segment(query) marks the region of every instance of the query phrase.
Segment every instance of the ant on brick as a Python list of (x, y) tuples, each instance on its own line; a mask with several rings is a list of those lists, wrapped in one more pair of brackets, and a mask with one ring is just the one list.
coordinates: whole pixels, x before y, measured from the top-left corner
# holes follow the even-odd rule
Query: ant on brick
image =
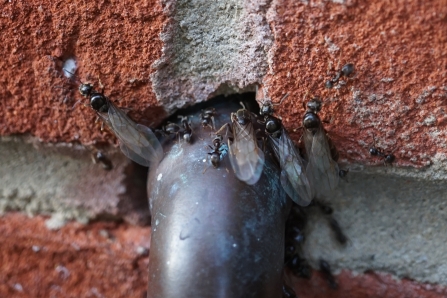
[(383, 158), (384, 164), (387, 165), (387, 164), (392, 165), (396, 158), (392, 153), (386, 153), (381, 149), (376, 147), (375, 144), (375, 139), (373, 134), (373, 145), (369, 150), (371, 156), (377, 156)]

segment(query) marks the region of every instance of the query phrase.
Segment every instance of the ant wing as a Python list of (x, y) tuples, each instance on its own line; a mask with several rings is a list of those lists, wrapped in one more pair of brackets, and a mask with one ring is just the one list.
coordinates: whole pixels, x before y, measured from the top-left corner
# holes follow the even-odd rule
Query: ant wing
[(338, 186), (339, 180), (339, 168), (337, 162), (332, 159), (329, 144), (323, 127), (321, 124), (314, 134), (306, 129), (305, 130), (303, 136), (308, 159), (308, 163), (306, 169), (307, 174), (311, 184), (315, 186), (316, 196), (319, 198), (330, 195), (333, 190)]
[[(124, 155), (128, 158), (139, 164), (143, 166), (148, 167), (152, 164), (154, 165), (154, 162), (158, 163), (159, 159), (158, 161), (151, 161), (147, 159), (145, 153), (145, 149), (143, 148), (140, 152), (136, 153), (134, 147), (127, 145), (128, 144), (121, 141), (120, 142), (120, 148)], [(143, 125), (137, 123), (136, 127), (140, 133), (145, 134), (148, 140), (152, 139), (152, 134), (155, 138), (155, 136), (151, 129)], [(163, 151), (155, 153), (160, 155), (162, 158), (163, 156)], [(161, 145), (160, 148), (161, 150)]]
[(146, 159), (141, 156), (140, 153), (137, 153), (127, 146), (124, 143), (120, 142), (120, 148), (122, 152), (126, 157), (139, 164), (143, 166), (148, 167), (150, 166), (150, 162)]
[(229, 153), (228, 155), (234, 172), (239, 180), (243, 181), (249, 185), (255, 184), (259, 179), (262, 173), (265, 159), (264, 153), (260, 149), (258, 146), (252, 123), (251, 122), (243, 126), (235, 122), (233, 125), (233, 135), (234, 139), (232, 143), (228, 140)]
[(120, 142), (120, 147), (122, 151), (127, 157), (144, 166), (149, 166), (150, 163), (157, 164), (163, 157), (163, 150), (161, 145), (154, 133), (147, 127), (134, 122), (122, 111), (109, 101), (108, 102), (108, 113), (107, 118), (99, 113), (100, 117), (106, 122), (119, 140)]
[(293, 142), (290, 138), (286, 130), (282, 126), (280, 138), (276, 138), (272, 136), (269, 136), (270, 142), (277, 158), (279, 160), (281, 169), (281, 175), (280, 180), (282, 186), (291, 199), (300, 206), (305, 206), (309, 205), (313, 198), (313, 186), (308, 179), (303, 159), (301, 157)]

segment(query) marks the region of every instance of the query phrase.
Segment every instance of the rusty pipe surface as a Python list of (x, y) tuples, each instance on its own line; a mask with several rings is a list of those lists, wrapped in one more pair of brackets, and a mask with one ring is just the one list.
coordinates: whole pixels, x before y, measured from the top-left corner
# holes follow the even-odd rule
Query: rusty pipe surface
[[(260, 180), (254, 185), (250, 186), (238, 180), (232, 170), (228, 157), (223, 158), (218, 168), (214, 168), (207, 157), (211, 149), (207, 146), (212, 144), (211, 128), (200, 126), (200, 109), (194, 113), (189, 112), (188, 116), (192, 115), (193, 141), (190, 145), (176, 137), (165, 145), (165, 155), (158, 167), (150, 170), (148, 180), (148, 190), (152, 219), (152, 228), (150, 254), (148, 296), (152, 298), (204, 297), (245, 297), (282, 297), (285, 222), (291, 203), (280, 185), (279, 176), (279, 169), (272, 159), (270, 154), (266, 154), (266, 163)], [(214, 105), (216, 112), (214, 119), (216, 129), (230, 120), (230, 113), (240, 108), (239, 102), (232, 102), (227, 98)]]

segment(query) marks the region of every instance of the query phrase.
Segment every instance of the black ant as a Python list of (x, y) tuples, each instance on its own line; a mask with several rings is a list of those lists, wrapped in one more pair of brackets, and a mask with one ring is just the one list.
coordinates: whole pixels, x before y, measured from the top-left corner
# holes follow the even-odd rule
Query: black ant
[(188, 117), (183, 116), (179, 116), (177, 117), (181, 119), (181, 124), (183, 129), (182, 131), (183, 139), (188, 143), (192, 142), (191, 141), (192, 133), (191, 123), (188, 121)]
[(355, 70), (354, 64), (350, 63), (349, 63), (345, 65), (344, 65), (341, 70), (337, 72), (335, 77), (330, 80), (326, 81), (325, 86), (329, 89), (333, 88), (334, 84), (337, 83), (342, 76), (349, 77)]
[(269, 99), (265, 99), (262, 104), (260, 111), (260, 115), (264, 117), (264, 121), (258, 121), (258, 123), (264, 124), (265, 128), (265, 132), (269, 135), (275, 138), (279, 138), (281, 134), (282, 127), (282, 123), (281, 119), (277, 118), (278, 117), (273, 116), (274, 112), (274, 107), (282, 104), (283, 100), (287, 98), (289, 94), (285, 94), (287, 95), (283, 96), (279, 103), (274, 103)]
[(331, 217), (327, 220), (329, 221), (329, 225), (334, 234), (336, 240), (342, 245), (346, 245), (347, 241), (348, 243), (348, 239), (347, 237), (343, 232), (337, 220), (336, 220), (332, 217)]
[(215, 169), (219, 166), (220, 162), (220, 161), (226, 153), (228, 149), (224, 148), (224, 147), (222, 143), (223, 139), (221, 135), (216, 135), (216, 136), (213, 140), (213, 148), (210, 144), (209, 147), (212, 151), (207, 154), (210, 155), (210, 160)]
[(322, 259), (320, 259), (319, 264), (319, 268), (327, 280), (330, 288), (335, 289), (339, 288), (338, 287), (338, 284), (332, 274), (330, 266), (328, 262)]
[(297, 297), (295, 292), (292, 288), (285, 284), (283, 284), (283, 289), (282, 287), (283, 294), (282, 298), (295, 298)]
[(97, 112), (102, 113), (107, 113), (109, 108), (109, 99), (104, 94), (104, 88), (100, 91), (94, 90), (93, 85), (89, 83), (83, 83), (77, 79), (75, 74), (66, 69), (62, 69), (66, 72), (70, 74), (75, 77), (79, 84), (80, 84), (78, 89), (81, 95), (86, 98), (89, 98), (89, 106)]
[(310, 279), (311, 275), (312, 275), (312, 271), (310, 266), (305, 259), (300, 256), (299, 254), (295, 254), (285, 265), (291, 270), (294, 275), (301, 278)]
[[(94, 90), (93, 85), (89, 83), (83, 83), (76, 79), (80, 84), (79, 91), (82, 96), (89, 99), (89, 106), (97, 113), (98, 119), (102, 119), (101, 131), (105, 122), (108, 127), (115, 135), (119, 139), (121, 151), (130, 159), (146, 167), (153, 163), (157, 163), (163, 158), (163, 150), (161, 145), (151, 129), (142, 125), (134, 123), (121, 109), (117, 107), (104, 95), (103, 90), (99, 91)], [(63, 70), (70, 73), (67, 69)], [(100, 159), (105, 160), (101, 156)]]
[(203, 109), (200, 115), (201, 119), (202, 126), (205, 127), (211, 127), (211, 129), (215, 130), (214, 123), (215, 108), (208, 108), (204, 110)]
[(108, 171), (112, 169), (113, 167), (113, 165), (110, 159), (101, 151), (95, 151), (97, 152), (92, 154), (92, 159), (94, 164), (99, 163), (100, 163), (103, 169)]
[(384, 162), (385, 165), (389, 164), (390, 166), (395, 161), (396, 157), (391, 153), (387, 154), (381, 149), (376, 147), (375, 144), (375, 139), (373, 134), (373, 146), (369, 148), (370, 155), (375, 156), (377, 156), (383, 158)]
[(319, 207), (319, 208), (324, 215), (326, 215), (330, 229), (331, 229), (334, 235), (336, 240), (342, 245), (346, 245), (348, 241), (348, 237), (344, 234), (337, 220), (334, 219), (331, 215), (332, 215), (334, 211), (332, 207), (318, 200), (313, 200), (311, 204), (311, 205)]
[(341, 169), (339, 171), (339, 177), (345, 179), (347, 182), (347, 178), (346, 178), (349, 172), (349, 169), (345, 170)]
[(177, 135), (179, 138), (180, 141), (180, 135), (181, 127), (175, 123), (168, 122), (166, 125), (162, 126), (161, 130), (157, 130), (155, 131), (163, 136)]
[[(95, 90), (92, 84), (88, 83), (84, 83), (79, 80), (74, 73), (71, 72), (66, 69), (62, 69), (66, 72), (72, 75), (76, 80), (80, 84), (78, 89), (80, 94), (84, 97), (89, 99), (89, 104), (84, 104), (84, 106), (88, 106), (98, 113), (98, 117), (95, 122), (99, 121), (100, 113), (108, 114), (111, 103), (108, 97), (104, 95), (104, 90), (103, 86), (100, 91)], [(101, 126), (101, 130), (103, 130), (104, 120)], [(78, 100), (73, 107), (77, 105), (79, 102)]]

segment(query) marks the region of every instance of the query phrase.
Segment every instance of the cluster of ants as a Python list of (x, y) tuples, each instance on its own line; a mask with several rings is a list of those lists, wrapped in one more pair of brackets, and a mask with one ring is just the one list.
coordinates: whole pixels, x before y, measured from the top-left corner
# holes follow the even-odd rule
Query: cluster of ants
[(162, 126), (161, 130), (155, 130), (155, 132), (162, 136), (166, 136), (175, 135), (181, 136), (185, 142), (190, 143), (191, 141), (192, 136), (193, 132), (191, 127), (191, 123), (188, 118), (189, 117), (183, 116), (177, 116), (180, 120), (180, 125), (176, 124), (177, 123), (168, 122), (166, 125)]
[[(296, 204), (288, 221), (286, 240), (285, 264), (294, 274), (304, 277), (310, 276), (310, 267), (300, 255), (299, 247), (305, 239), (303, 232), (307, 220), (302, 214), (301, 208), (310, 204), (318, 204), (314, 199), (321, 189), (332, 191), (338, 185), (338, 178), (346, 176), (347, 171), (339, 170), (337, 162), (338, 154), (335, 147), (327, 136), (318, 114), (323, 103), (317, 97), (307, 103), (307, 110), (303, 118), (303, 137), (306, 149), (306, 159), (305, 161), (289, 137), (280, 119), (274, 116), (273, 103), (269, 100), (264, 100), (258, 116), (248, 111), (243, 104), (241, 109), (231, 115), (231, 123), (226, 124), (216, 131), (214, 121), (217, 112), (213, 107), (202, 110), (200, 114), (200, 123), (203, 129), (209, 128), (214, 134), (208, 153), (211, 164), (217, 168), (224, 157), (230, 158), (233, 169), (239, 180), (251, 185), (257, 182), (262, 172), (265, 146), (262, 151), (258, 146), (257, 131), (252, 127), (257, 126), (262, 128), (264, 142), (268, 140), (269, 145), (281, 168), (281, 184), (288, 195)], [(153, 132), (149, 128), (135, 123), (106, 97), (103, 92), (94, 90), (92, 84), (80, 83), (79, 90), (81, 95), (89, 99), (89, 106), (96, 112), (98, 116), (119, 139), (122, 152), (131, 159), (145, 167), (159, 162), (163, 157), (163, 148), (158, 139), (174, 135), (188, 143), (193, 142), (193, 126), (188, 116), (178, 116), (180, 124), (170, 122)], [(369, 150), (370, 155), (382, 158), (385, 165), (391, 165), (395, 160), (395, 156), (377, 147), (373, 136), (373, 143)], [(326, 82), (326, 87), (331, 88), (343, 77), (349, 77), (354, 71), (354, 64), (346, 64), (334, 77)], [(335, 238), (343, 246), (347, 241), (336, 219), (328, 218), (329, 225), (334, 232)], [(327, 277), (330, 287), (336, 288), (337, 284), (330, 272), (330, 266), (326, 261), (320, 260), (320, 269)], [(332, 212), (332, 208), (319, 206), (328, 217)], [(243, 168), (247, 159), (251, 161), (249, 173)], [(285, 286), (284, 297), (295, 297)], [(223, 141), (225, 129), (228, 135), (228, 145)], [(98, 161), (106, 160), (102, 154), (95, 157)], [(314, 156), (316, 148), (322, 154)], [(316, 159), (325, 158), (324, 163)], [(288, 96), (281, 98), (280, 103)], [(328, 168), (321, 168), (322, 164)], [(301, 170), (305, 169), (307, 174)]]
[[(156, 129), (155, 132), (157, 134), (161, 137), (169, 137), (173, 135), (178, 136), (179, 140), (181, 137), (186, 143), (190, 143), (194, 140), (192, 139), (193, 133), (192, 124), (188, 116), (180, 116), (179, 114), (178, 118), (180, 119), (180, 125), (172, 122), (168, 122), (167, 124), (162, 126), (161, 129)], [(209, 145), (209, 147), (212, 151), (208, 153), (212, 165), (216, 168), (219, 166), (220, 162), (223, 157), (224, 152), (226, 153), (225, 145), (223, 143), (223, 138), (221, 134), (216, 134), (212, 142), (213, 146)], [(216, 114), (215, 108), (206, 108), (201, 111), (200, 116), (200, 122), (203, 128), (209, 127), (211, 130), (215, 130), (214, 121), (214, 117)]]
[[(123, 118), (124, 113), (116, 113), (120, 110), (104, 95), (103, 91), (96, 91), (91, 84), (80, 82), (79, 89), (81, 95), (89, 99), (89, 106), (98, 114), (98, 118), (101, 118), (106, 124), (110, 124), (109, 118), (115, 119), (117, 115)], [(181, 136), (185, 142), (190, 143), (192, 139), (193, 131), (191, 123), (187, 116), (177, 116), (181, 119), (179, 124), (169, 122), (160, 129), (154, 130), (157, 137), (164, 137), (172, 135)], [(265, 134), (273, 136), (280, 134), (281, 122), (278, 118), (273, 117), (273, 104), (268, 101), (262, 105), (260, 113), (263, 122), (265, 126)], [(214, 167), (218, 167), (221, 159), (226, 153), (227, 149), (223, 144), (223, 137), (217, 131), (210, 147), (211, 151), (208, 153), (211, 162)], [(332, 79), (328, 80), (325, 85), (327, 88), (331, 88), (343, 77), (350, 77), (354, 71), (354, 64), (348, 63), (341, 68)], [(369, 150), (371, 156), (376, 156), (382, 158), (385, 165), (391, 165), (395, 160), (395, 156), (391, 153), (385, 153), (382, 149), (375, 147), (375, 139), (373, 139), (373, 144)], [(214, 108), (203, 109), (200, 115), (202, 127), (208, 127), (215, 131), (214, 122), (214, 116), (216, 112)], [(321, 105), (317, 106), (308, 106), (309, 110), (312, 111), (311, 116), (319, 111)], [(118, 127), (113, 125), (109, 125), (109, 127), (121, 141), (122, 139), (117, 132)], [(242, 112), (239, 120), (245, 118), (252, 117)], [(100, 162), (107, 158), (102, 154), (99, 159), (95, 159)], [(346, 175), (347, 171), (340, 170), (340, 176)], [(337, 153), (332, 152), (334, 160)], [(331, 145), (331, 151), (336, 148)], [(73, 75), (68, 70), (63, 70)], [(108, 165), (105, 169), (111, 169)], [(110, 117), (113, 112), (114, 117)], [(235, 114), (236, 119), (239, 114)], [(151, 142), (155, 142), (154, 137)], [(287, 94), (281, 101), (287, 97)], [(318, 100), (313, 101), (318, 103)], [(109, 114), (109, 117), (104, 115)]]

